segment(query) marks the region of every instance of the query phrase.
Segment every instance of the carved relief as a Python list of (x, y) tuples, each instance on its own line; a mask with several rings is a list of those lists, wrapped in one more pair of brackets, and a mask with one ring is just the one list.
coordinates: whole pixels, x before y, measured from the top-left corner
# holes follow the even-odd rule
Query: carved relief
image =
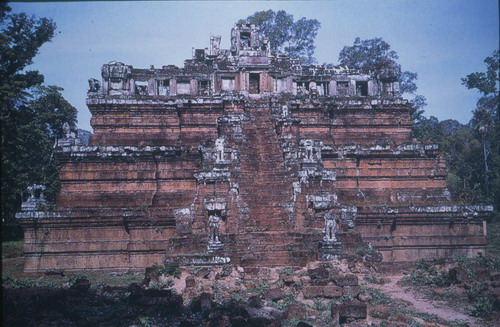
[(98, 92), (100, 89), (100, 83), (97, 79), (91, 78), (88, 80), (89, 88), (88, 92)]
[(216, 215), (210, 215), (209, 218), (209, 236), (208, 241), (209, 245), (212, 244), (217, 244), (221, 243), (219, 238), (220, 232), (219, 227), (220, 217)]
[(225, 141), (223, 138), (219, 138), (215, 140), (216, 154), (216, 163), (220, 163), (225, 161)]
[(107, 89), (110, 94), (120, 94), (129, 89), (128, 81), (130, 76), (132, 72), (132, 67), (120, 62), (113, 61), (108, 64), (103, 65), (101, 73), (104, 79), (107, 84)]
[(323, 231), (324, 235), (323, 240), (326, 243), (333, 243), (337, 242), (336, 234), (337, 226), (334, 213), (328, 212), (324, 214), (325, 226)]

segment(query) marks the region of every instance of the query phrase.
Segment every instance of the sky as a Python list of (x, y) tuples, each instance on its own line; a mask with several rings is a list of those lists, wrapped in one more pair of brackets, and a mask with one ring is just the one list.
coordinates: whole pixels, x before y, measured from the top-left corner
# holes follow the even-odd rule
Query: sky
[(43, 45), (29, 68), (39, 70), (45, 77), (45, 84), (64, 87), (63, 95), (78, 111), (78, 127), (92, 131), (90, 121), (91, 115), (85, 104), (89, 78), (101, 79), (100, 72), (102, 65), (114, 60), (139, 68), (159, 67), (171, 64), (182, 66), (185, 59), (190, 59), (192, 48), (208, 48), (210, 35), (222, 35), (221, 48), (229, 48), (230, 31), (235, 22), (256, 12), (269, 9), (286, 11), (298, 19), (302, 17), (320, 20), (321, 26), (317, 36), (315, 56), (319, 63), (338, 63), (338, 56), (343, 47), (352, 45), (356, 37), (363, 39), (382, 37), (398, 54), (402, 69), (418, 73), (418, 92), (427, 98), (426, 116), (435, 116), (440, 120), (455, 119), (462, 123), (469, 122), (479, 94), (474, 90), (469, 90), (461, 84), (461, 79), (472, 72), (485, 71), (484, 59), (499, 47), (499, 9), (497, 0), (334, 0), (330, 1), (169, 1), (55, 2), (20, 2), (10, 3), (14, 13), (24, 12), (37, 17), (50, 17), (57, 23), (57, 31), (52, 41)]

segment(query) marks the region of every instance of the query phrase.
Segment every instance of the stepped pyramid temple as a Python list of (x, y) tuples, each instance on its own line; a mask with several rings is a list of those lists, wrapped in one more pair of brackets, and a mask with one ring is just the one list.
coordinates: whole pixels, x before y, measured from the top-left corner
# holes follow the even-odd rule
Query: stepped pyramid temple
[(181, 68), (171, 65), (144, 69), (113, 61), (102, 66), (102, 81), (90, 79), (87, 104), (92, 114), (93, 134), (88, 145), (83, 145), (67, 125), (66, 137), (58, 142), (61, 190), (51, 211), (44, 207), (43, 186), (30, 187), (32, 194), (17, 215), (25, 234), (25, 272), (41, 272), (55, 269), (116, 271), (141, 270), (148, 266), (170, 260), (197, 265), (233, 264), (242, 266), (295, 267), (352, 253), (364, 253), (364, 260), (401, 263), (456, 254), (474, 256), (484, 251), (486, 244), (486, 222), (492, 211), (492, 206), (473, 206), (465, 201), (454, 203), (446, 187), (447, 170), (444, 156), (436, 144), (419, 143), (411, 138), (410, 104), (399, 95), (397, 69), (388, 69), (377, 74), (331, 65), (304, 66), (283, 54), (271, 52), (269, 42), (253, 25), (242, 24), (232, 28), (230, 50), (220, 49), (221, 36), (211, 36), (209, 49), (193, 49), (193, 55)]

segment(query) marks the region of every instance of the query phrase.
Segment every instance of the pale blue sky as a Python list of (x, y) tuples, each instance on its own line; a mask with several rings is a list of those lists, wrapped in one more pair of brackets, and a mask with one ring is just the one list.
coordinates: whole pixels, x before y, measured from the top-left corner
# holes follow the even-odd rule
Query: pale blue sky
[(183, 60), (191, 57), (191, 49), (208, 47), (210, 34), (222, 35), (222, 47), (227, 49), (230, 30), (234, 22), (257, 11), (270, 9), (277, 10), (284, 9), (297, 19), (302, 17), (318, 19), (322, 25), (316, 40), (316, 57), (320, 63), (337, 63), (340, 50), (346, 45), (352, 45), (356, 36), (364, 39), (383, 37), (399, 55), (403, 69), (418, 72), (418, 92), (428, 98), (427, 116), (433, 115), (441, 119), (456, 119), (463, 123), (468, 122), (478, 97), (478, 93), (461, 85), (461, 78), (472, 72), (485, 70), (483, 59), (498, 48), (499, 38), (498, 0), (338, 0), (334, 1), (227, 1), (77, 2), (11, 3), (14, 12), (24, 12), (38, 16), (50, 17), (58, 24), (57, 33), (53, 40), (43, 46), (31, 69), (37, 69), (45, 75), (46, 84), (54, 84), (64, 88), (64, 97), (79, 110), (78, 127), (90, 130), (90, 114), (85, 104), (88, 77), (100, 78), (100, 69), (103, 64), (115, 60), (140, 68), (159, 67), (170, 64), (183, 65)]

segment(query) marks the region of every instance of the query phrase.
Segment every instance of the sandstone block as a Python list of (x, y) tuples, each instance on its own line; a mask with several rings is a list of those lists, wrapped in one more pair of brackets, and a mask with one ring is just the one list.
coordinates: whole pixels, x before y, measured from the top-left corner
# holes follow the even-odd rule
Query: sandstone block
[(71, 285), (70, 289), (73, 290), (80, 292), (87, 292), (89, 289), (91, 285), (89, 280), (85, 278), (79, 278)]
[(408, 324), (410, 322), (410, 318), (404, 314), (400, 313), (398, 313), (395, 315), (390, 317), (390, 320), (401, 323)]
[(356, 275), (352, 274), (347, 274), (349, 275), (335, 275), (331, 277), (331, 280), (338, 286), (357, 286), (358, 284), (358, 278)]
[(211, 310), (213, 303), (212, 298), (212, 294), (208, 293), (202, 293), (200, 296), (200, 301), (201, 311), (204, 312), (208, 312)]
[(356, 301), (345, 303), (340, 305), (339, 310), (339, 323), (343, 324), (350, 321), (360, 319), (366, 319), (367, 315), (367, 307), (366, 303), (357, 302)]
[(302, 319), (306, 316), (307, 312), (306, 308), (303, 307), (303, 306), (296, 304), (293, 304), (289, 305), (285, 313), (286, 320), (287, 319)]
[(368, 302), (368, 303), (372, 301), (373, 297), (368, 294), (361, 294), (357, 297), (359, 297), (360, 301), (364, 302)]
[(194, 277), (192, 276), (188, 276), (187, 278), (186, 276), (185, 285), (186, 283), (186, 288), (191, 288), (196, 286), (196, 281)]
[(375, 252), (371, 253), (368, 253), (363, 256), (364, 261), (368, 263), (379, 263), (383, 261), (383, 257), (381, 253), (379, 252)]
[(277, 301), (281, 299), (283, 299), (284, 295), (283, 291), (279, 288), (268, 289), (264, 294), (264, 297), (266, 300)]
[(391, 311), (390, 308), (383, 306), (377, 306), (370, 310), (370, 315), (375, 318), (385, 319), (389, 317)]
[(353, 296), (351, 297), (356, 297), (359, 295), (360, 291), (360, 287), (358, 286), (344, 286), (342, 289), (344, 295)]
[(305, 286), (302, 291), (305, 298), (309, 298), (320, 297), (323, 295), (323, 287), (321, 286)]
[(454, 283), (459, 284), (468, 282), (469, 278), (466, 271), (463, 268), (459, 267), (454, 267), (449, 270), (448, 273), (449, 278), (453, 284)]
[(248, 299), (248, 304), (250, 307), (259, 308), (263, 307), (264, 305), (264, 303), (262, 299), (258, 296), (253, 296)]
[(343, 292), (341, 287), (330, 285), (323, 287), (323, 291), (322, 293), (323, 297), (328, 298), (332, 298), (341, 297)]
[(446, 289), (442, 288), (434, 288), (432, 291), (433, 295), (436, 296), (442, 296), (446, 293)]
[(308, 274), (311, 280), (324, 280), (329, 278), (329, 272), (326, 268), (320, 267), (318, 268), (312, 269), (308, 269)]

